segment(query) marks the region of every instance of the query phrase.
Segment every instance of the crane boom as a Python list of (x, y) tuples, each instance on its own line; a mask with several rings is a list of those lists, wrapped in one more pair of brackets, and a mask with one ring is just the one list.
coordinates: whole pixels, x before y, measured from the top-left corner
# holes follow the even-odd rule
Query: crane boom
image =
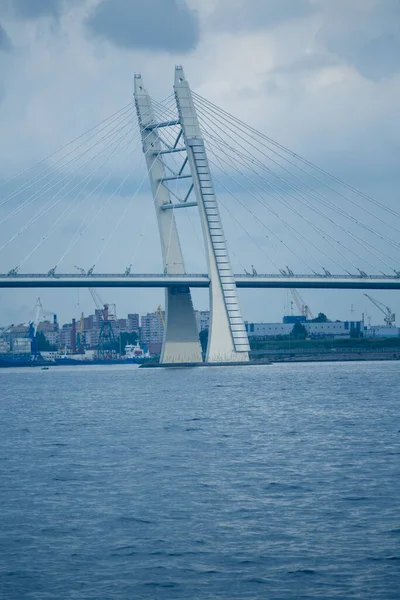
[(38, 297), (36, 302), (35, 309), (35, 314), (33, 322), (32, 320), (33, 334), (36, 335), (38, 325), (43, 311), (43, 308), (40, 297), (39, 299)]
[(95, 305), (97, 309), (101, 310), (103, 309), (105, 305), (102, 301), (99, 295), (94, 288), (89, 288), (89, 291), (91, 295)]
[[(105, 304), (102, 300), (97, 291), (93, 288), (88, 288), (93, 300), (95, 305), (97, 309), (102, 310), (104, 309)], [(81, 267), (74, 265), (77, 270), (83, 275), (87, 274), (85, 270)]]
[(392, 312), (391, 308), (387, 306), (381, 302), (372, 297), (368, 294), (364, 294), (385, 316), (384, 320), (386, 324), (390, 327), (394, 326), (395, 320), (395, 313)]
[(309, 307), (304, 301), (296, 289), (290, 288), (291, 293), (297, 308), (299, 310), (300, 314), (306, 317), (306, 319), (311, 319), (315, 318)]
[(55, 314), (48, 311), (44, 311), (40, 298), (37, 298), (35, 306), (35, 311), (33, 320), (29, 322), (29, 337), (31, 341), (31, 353), (36, 359), (40, 354), (38, 350), (36, 337), (38, 326), (42, 317), (46, 314)]
[(55, 317), (55, 312), (44, 309), (40, 298), (37, 298), (34, 308), (33, 317), (27, 324), (31, 329), (33, 335), (36, 335), (37, 329), (41, 319), (51, 316)]
[(161, 305), (159, 305), (156, 310), (156, 316), (158, 316), (163, 326), (164, 328), (165, 326), (165, 322), (164, 317), (162, 312), (162, 308)]

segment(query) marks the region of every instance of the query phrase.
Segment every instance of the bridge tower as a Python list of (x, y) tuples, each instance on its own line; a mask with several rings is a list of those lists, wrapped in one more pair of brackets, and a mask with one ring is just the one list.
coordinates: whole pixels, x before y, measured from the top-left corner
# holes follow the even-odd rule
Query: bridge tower
[(179, 118), (201, 220), (210, 281), (210, 320), (209, 335), (206, 362), (235, 362), (248, 361), (249, 343), (237, 296), (236, 283), (233, 275), (225, 238), (203, 138), (189, 86), (181, 66), (176, 66), (175, 71), (175, 79), (174, 88)]
[[(167, 210), (173, 208), (168, 187), (164, 184), (167, 179), (164, 163), (162, 159), (163, 153), (169, 153), (162, 145), (158, 131), (162, 127), (169, 127), (171, 123), (157, 123), (155, 117), (150, 96), (145, 89), (140, 75), (135, 75), (134, 86), (135, 102), (142, 139), (156, 212), (161, 243), (164, 271), (165, 275), (180, 275), (185, 274), (185, 267), (173, 210)], [(160, 363), (194, 363), (202, 361), (202, 354), (190, 290), (186, 287), (166, 288), (164, 337)]]
[[(185, 269), (173, 210), (198, 206), (206, 252), (210, 282), (210, 323), (206, 362), (247, 362), (249, 349), (248, 337), (238, 303), (236, 284), (234, 279), (204, 143), (189, 85), (184, 76), (183, 69), (179, 65), (175, 71), (174, 89), (179, 119), (161, 122), (155, 120), (151, 99), (144, 87), (140, 75), (135, 75), (135, 99), (142, 138), (157, 215), (164, 262), (165, 274), (185, 274)], [(183, 362), (201, 362), (201, 354), (190, 292), (188, 288), (174, 288), (166, 291), (166, 322), (161, 363)], [(192, 183), (183, 201), (172, 202), (167, 182), (189, 177)], [(166, 176), (163, 154), (178, 152), (185, 154), (181, 169), (172, 176)], [(163, 147), (158, 131), (163, 127), (180, 128), (173, 146)], [(195, 194), (195, 201), (188, 201), (191, 194)]]

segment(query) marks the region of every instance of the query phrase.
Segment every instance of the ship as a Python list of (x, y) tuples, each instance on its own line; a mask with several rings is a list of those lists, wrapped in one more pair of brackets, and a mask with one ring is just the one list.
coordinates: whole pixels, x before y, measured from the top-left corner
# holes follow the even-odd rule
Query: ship
[(67, 354), (67, 352), (61, 353), (48, 353), (47, 359), (51, 361), (56, 365), (91, 365), (118, 364), (141, 363), (151, 358), (147, 349), (143, 349), (138, 343), (134, 344), (127, 344), (124, 349), (125, 354), (119, 357), (100, 358), (89, 354), (90, 351), (84, 354)]
[(106, 359), (100, 359), (94, 355), (93, 351), (89, 351), (83, 354), (69, 354), (65, 351), (63, 352), (45, 351), (36, 355), (32, 354), (12, 354), (0, 355), (0, 368), (19, 367), (26, 367), (58, 365), (70, 366), (85, 365), (124, 364), (129, 364), (133, 363), (140, 364), (147, 361), (151, 357), (147, 349), (142, 348), (138, 343), (134, 344), (127, 344), (124, 349), (125, 353), (123, 356)]
[(145, 360), (150, 358), (150, 354), (149, 354), (148, 350), (144, 350), (138, 343), (134, 344), (127, 344), (124, 349), (125, 353), (125, 357), (123, 357), (123, 362), (137, 362)]
[(0, 356), (0, 368), (20, 367), (33, 366), (37, 366), (38, 362), (34, 358), (32, 355), (22, 354), (15, 355), (11, 354), (7, 354), (9, 355), (4, 355)]

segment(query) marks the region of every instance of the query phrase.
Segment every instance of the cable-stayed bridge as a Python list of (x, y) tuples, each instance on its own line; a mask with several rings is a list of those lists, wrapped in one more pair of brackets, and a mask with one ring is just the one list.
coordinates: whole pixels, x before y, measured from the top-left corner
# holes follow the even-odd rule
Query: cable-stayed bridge
[[(180, 66), (175, 69), (174, 93), (160, 103), (150, 97), (139, 74), (135, 76), (134, 101), (57, 151), (0, 185), (0, 229), (1, 287), (163, 287), (166, 291), (166, 321), (161, 362), (201, 362), (201, 355), (190, 289), (206, 287), (210, 288), (210, 329), (206, 361), (213, 362), (248, 361), (249, 344), (237, 294), (239, 288), (400, 289), (400, 258), (399, 253), (400, 213), (387, 203), (355, 189), (192, 91)], [(156, 269), (154, 256), (148, 249), (161, 245), (161, 263)], [(75, 263), (85, 266), (76, 274)], [(152, 238), (157, 231), (158, 243)]]

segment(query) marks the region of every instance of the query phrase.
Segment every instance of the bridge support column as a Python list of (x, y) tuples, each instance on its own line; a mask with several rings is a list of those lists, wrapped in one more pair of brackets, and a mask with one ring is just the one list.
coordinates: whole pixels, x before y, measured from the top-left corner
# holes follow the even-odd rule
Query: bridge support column
[(166, 307), (165, 334), (161, 357), (161, 363), (193, 363), (202, 362), (202, 356), (197, 327), (189, 288), (174, 287), (166, 289)]
[(248, 361), (249, 344), (247, 334), (238, 301), (235, 280), (233, 276), (225, 239), (203, 139), (189, 85), (185, 78), (182, 67), (176, 67), (174, 88), (178, 112), (194, 187), (199, 208), (207, 257), (210, 282), (210, 319), (209, 336), (206, 360), (210, 362), (237, 362)]
[[(145, 89), (140, 75), (135, 75), (135, 99), (137, 112), (143, 143), (143, 150), (146, 159), (157, 217), (162, 250), (164, 269), (165, 274), (178, 275), (186, 274), (173, 210), (162, 210), (163, 205), (172, 203), (169, 192), (163, 181), (166, 175), (161, 153), (162, 147), (157, 128), (150, 127), (156, 123), (150, 96)], [(190, 290), (186, 287), (166, 288), (165, 307), (165, 321), (164, 336), (161, 357), (161, 363), (193, 363), (202, 361), (202, 354)]]

